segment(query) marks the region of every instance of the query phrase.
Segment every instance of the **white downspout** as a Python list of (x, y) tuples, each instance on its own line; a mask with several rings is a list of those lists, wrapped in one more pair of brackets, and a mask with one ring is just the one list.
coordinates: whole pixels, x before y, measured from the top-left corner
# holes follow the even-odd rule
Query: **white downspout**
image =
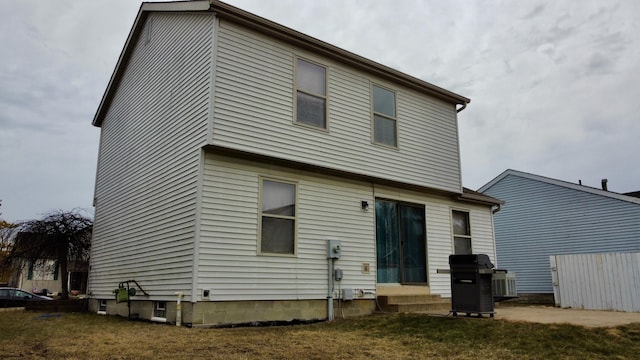
[(174, 294), (178, 296), (176, 307), (176, 326), (181, 326), (182, 320), (181, 301), (181, 300), (184, 295), (182, 292), (177, 292)]

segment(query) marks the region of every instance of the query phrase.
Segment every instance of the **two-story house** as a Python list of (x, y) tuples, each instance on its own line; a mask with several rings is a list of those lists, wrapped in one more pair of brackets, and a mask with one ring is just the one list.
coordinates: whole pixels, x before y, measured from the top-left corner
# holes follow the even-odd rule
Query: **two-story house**
[(182, 321), (196, 325), (266, 321), (330, 319), (338, 308), (347, 316), (375, 312), (376, 296), (392, 293), (450, 295), (450, 276), (436, 271), (448, 267), (449, 253), (485, 253), (495, 260), (492, 211), (500, 201), (462, 188), (456, 113), (467, 105), (469, 99), (216, 0), (167, 3), (143, 3), (92, 123), (102, 129), (95, 190), (95, 218), (89, 287), (92, 309), (125, 315), (127, 304), (115, 304), (113, 291), (121, 281), (136, 280), (148, 295), (139, 293), (131, 298), (130, 311), (141, 317), (175, 321), (177, 293), (183, 293)]

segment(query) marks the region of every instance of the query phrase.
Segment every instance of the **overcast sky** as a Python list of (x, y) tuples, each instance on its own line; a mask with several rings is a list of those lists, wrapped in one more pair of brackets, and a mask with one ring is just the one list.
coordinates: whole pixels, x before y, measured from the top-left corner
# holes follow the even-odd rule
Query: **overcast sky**
[[(627, 192), (640, 189), (640, 1), (499, 1), (443, 0), (439, 1), (267, 0), (228, 0), (233, 5), (470, 98), (472, 103), (459, 115), (461, 157), (464, 186), (477, 189), (508, 168), (598, 187), (602, 178), (608, 178), (610, 191)], [(100, 130), (90, 124), (141, 3), (133, 0), (18, 1), (0, 0), (0, 192), (2, 219), (13, 221), (37, 218), (51, 210), (81, 208), (91, 211)]]

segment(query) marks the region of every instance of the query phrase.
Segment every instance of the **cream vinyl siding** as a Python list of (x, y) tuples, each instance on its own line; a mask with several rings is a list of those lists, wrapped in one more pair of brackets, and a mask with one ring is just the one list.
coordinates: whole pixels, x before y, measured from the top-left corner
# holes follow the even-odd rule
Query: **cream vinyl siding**
[[(456, 114), (454, 105), (378, 79), (323, 57), (312, 54), (225, 21), (221, 19), (219, 32), (216, 73), (215, 112), (211, 144), (367, 175), (459, 193), (461, 189)], [(294, 125), (294, 63), (297, 55), (327, 67), (328, 85), (328, 132)], [(393, 89), (396, 93), (397, 113), (398, 149), (379, 146), (372, 143), (371, 82)]]
[[(95, 194), (96, 198), (96, 212), (92, 246), (89, 290), (96, 298), (111, 298), (113, 289), (122, 281), (134, 279), (156, 300), (175, 298), (174, 292), (181, 291), (189, 296), (191, 291), (196, 215), (197, 180), (200, 166), (201, 147), (206, 144), (213, 28), (213, 14), (184, 14), (152, 13), (147, 19), (147, 27), (138, 39), (124, 75), (102, 125)], [(148, 43), (146, 32), (150, 21), (152, 26)]]
[(479, 206), (456, 202), (447, 197), (426, 194), (417, 192), (394, 189), (386, 186), (375, 186), (375, 197), (380, 198), (401, 201), (424, 205), (426, 214), (427, 257), (428, 277), (428, 283), (432, 294), (437, 294), (447, 297), (451, 297), (450, 284), (450, 274), (437, 274), (437, 269), (449, 269), (448, 257), (453, 253), (453, 241), (451, 217), (451, 209), (468, 211), (469, 215), (474, 253), (483, 253), (488, 255), (494, 264), (496, 259), (494, 247), (494, 238), (491, 222), (491, 208), (487, 206)]
[(470, 217), (472, 244), (472, 249), (474, 254), (487, 254), (491, 259), (494, 266), (498, 266), (496, 257), (494, 239), (492, 219), (492, 214), (488, 207), (487, 208), (483, 207), (477, 208), (473, 207), (469, 207), (471, 210), (469, 215)]
[[(209, 300), (221, 301), (236, 300), (325, 299), (327, 294), (327, 268), (326, 239), (338, 239), (342, 241), (342, 257), (336, 261), (336, 266), (344, 270), (343, 288), (375, 289), (375, 257), (374, 212), (361, 210), (360, 201), (365, 200), (374, 204), (370, 185), (283, 168), (249, 161), (206, 154), (203, 193), (198, 282), (200, 295), (205, 290), (210, 290)], [(298, 194), (297, 199), (298, 212), (297, 225), (297, 256), (258, 255), (258, 222), (259, 182), (261, 176), (269, 179), (296, 182)], [(372, 270), (369, 274), (361, 274), (361, 265), (364, 261), (371, 264)]]

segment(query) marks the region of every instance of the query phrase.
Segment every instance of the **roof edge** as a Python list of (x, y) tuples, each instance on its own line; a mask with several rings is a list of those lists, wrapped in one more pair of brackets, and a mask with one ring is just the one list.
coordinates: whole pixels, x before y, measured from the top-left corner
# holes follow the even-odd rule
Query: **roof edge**
[(456, 196), (456, 200), (467, 202), (477, 203), (485, 205), (498, 206), (505, 204), (503, 200), (498, 199), (463, 187), (463, 193)]
[(124, 71), (123, 67), (128, 61), (132, 52), (133, 42), (138, 38), (148, 12), (165, 12), (188, 11), (206, 11), (210, 9), (210, 0), (200, 0), (198, 1), (185, 1), (165, 2), (161, 3), (155, 2), (143, 2), (140, 7), (125, 43), (122, 49), (117, 62), (92, 121), (92, 125), (100, 128), (107, 109), (110, 104)]
[(240, 24), (247, 27), (257, 29), (264, 33), (284, 41), (347, 64), (351, 66), (394, 82), (399, 83), (456, 105), (462, 105), (470, 103), (470, 99), (458, 94), (394, 69), (333, 45), (254, 14), (217, 0), (211, 0), (211, 10), (215, 11), (219, 16)]
[(142, 3), (107, 86), (92, 122), (94, 126), (101, 127), (102, 122), (122, 76), (127, 63), (133, 51), (133, 44), (140, 35), (144, 22), (149, 12), (170, 12), (211, 11), (216, 13), (219, 17), (259, 31), (273, 37), (346, 64), (389, 81), (403, 85), (455, 105), (467, 105), (471, 100), (463, 96), (430, 83), (348, 51), (241, 9), (217, 0), (200, 0), (198, 1), (151, 2)]
[(637, 198), (610, 191), (600, 189), (584, 185), (577, 184), (566, 181), (560, 180), (539, 175), (533, 174), (511, 169), (507, 169), (495, 178), (477, 190), (482, 193), (483, 193), (509, 175), (517, 176), (554, 185), (598, 195), (636, 204), (640, 204), (640, 198)]
[(201, 0), (197, 1), (192, 0), (188, 1), (159, 2), (142, 2), (142, 10), (147, 11), (205, 11), (210, 9), (211, 5), (211, 1), (207, 0)]

